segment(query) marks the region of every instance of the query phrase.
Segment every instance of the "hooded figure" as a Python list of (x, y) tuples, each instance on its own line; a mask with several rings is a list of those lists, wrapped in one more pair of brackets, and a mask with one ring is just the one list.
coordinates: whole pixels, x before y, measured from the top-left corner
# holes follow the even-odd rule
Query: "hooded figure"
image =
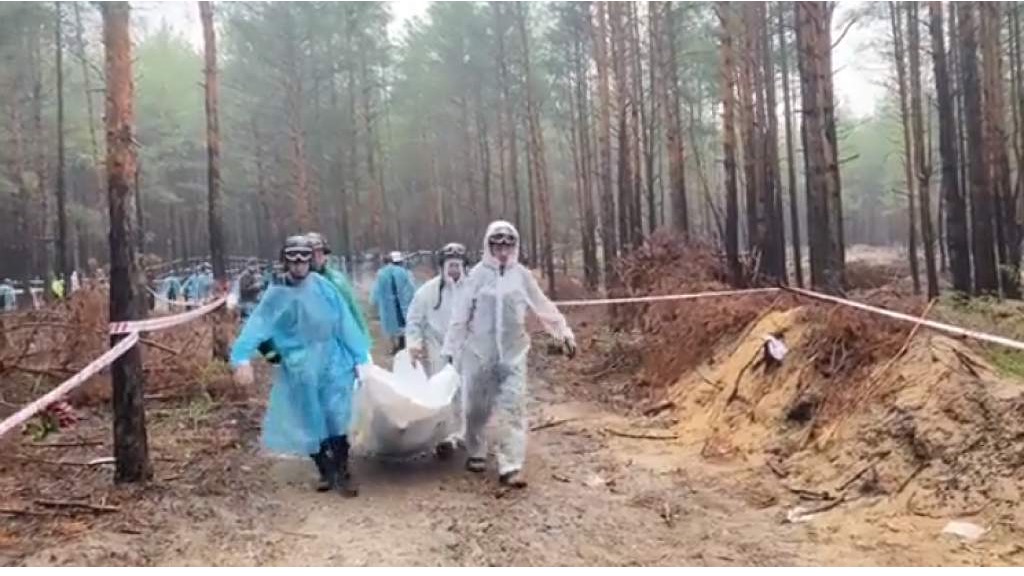
[(528, 269), (518, 263), (519, 235), (513, 224), (497, 220), (488, 226), (484, 239), (483, 259), (471, 271), (454, 308), (442, 352), (447, 359), (459, 358), (465, 391), (467, 469), (473, 472), (484, 472), (486, 463), (487, 447), (483, 431), (492, 414), (496, 419), (496, 450), (499, 478), (503, 484), (518, 488), (527, 486), (521, 473), (525, 457), (527, 428), (526, 407), (526, 365), (530, 341), (526, 328), (526, 311), (532, 311), (550, 335), (561, 341), (569, 358), (575, 355), (576, 347), (574, 337), (563, 316), (545, 295)]
[(389, 257), (390, 262), (379, 271), (371, 296), (372, 303), (377, 307), (381, 326), (384, 333), (392, 339), (392, 354), (406, 347), (404, 337), (410, 305), (416, 289), (411, 273), (402, 264), (402, 256), (400, 252), (392, 252)]
[(367, 342), (335, 288), (322, 275), (309, 273), (313, 250), (305, 236), (291, 236), (286, 243), (281, 255), (286, 262), (285, 283), (270, 286), (244, 325), (233, 346), (229, 359), (238, 383), (246, 387), (254, 381), (250, 360), (262, 343), (270, 341), (280, 359), (274, 370), (274, 378), (262, 432), (262, 444), (273, 452), (310, 455), (322, 476), (318, 490), (336, 489), (346, 496), (355, 496), (359, 492), (348, 470), (349, 448), (348, 435), (357, 367), (369, 362)]
[[(441, 371), (446, 363), (442, 356), (442, 347), (450, 322), (452, 310), (462, 291), (465, 281), (467, 256), (465, 245), (450, 242), (442, 248), (438, 258), (441, 268), (441, 273), (420, 287), (416, 292), (411, 303), (406, 331), (407, 345), (414, 362), (424, 362), (427, 375), (431, 376)], [(460, 430), (437, 447), (437, 456), (444, 458), (452, 453), (456, 443), (462, 435), (462, 403), (460, 398), (455, 410)]]

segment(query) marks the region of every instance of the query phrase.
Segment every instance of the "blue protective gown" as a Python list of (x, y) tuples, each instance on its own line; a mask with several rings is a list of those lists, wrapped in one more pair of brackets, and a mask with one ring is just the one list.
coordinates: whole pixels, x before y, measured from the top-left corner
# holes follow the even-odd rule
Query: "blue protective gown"
[(9, 312), (15, 311), (17, 308), (16, 292), (12, 286), (6, 283), (0, 283), (0, 311)]
[(347, 435), (350, 425), (356, 366), (368, 362), (368, 342), (330, 281), (312, 273), (296, 286), (271, 285), (243, 327), (232, 349), (230, 360), (232, 367), (248, 362), (262, 342), (270, 338), (283, 361), (276, 367), (262, 434), (263, 445), (271, 451), (304, 455), (316, 453), (322, 441), (331, 436)]
[(160, 296), (165, 299), (170, 300), (176, 300), (182, 296), (182, 285), (179, 279), (175, 276), (171, 275), (163, 279), (160, 289)]
[(390, 337), (401, 336), (404, 332), (410, 307), (416, 288), (412, 275), (406, 268), (395, 264), (389, 264), (379, 271), (371, 296), (372, 302), (377, 308), (381, 326), (384, 333)]

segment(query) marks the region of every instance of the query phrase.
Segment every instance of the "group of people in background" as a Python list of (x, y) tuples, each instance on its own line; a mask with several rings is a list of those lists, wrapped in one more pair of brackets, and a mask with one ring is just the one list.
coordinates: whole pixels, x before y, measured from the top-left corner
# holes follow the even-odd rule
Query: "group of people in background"
[(23, 301), (31, 304), (31, 309), (40, 309), (45, 301), (62, 301), (81, 287), (80, 274), (76, 269), (70, 274), (70, 283), (66, 283), (62, 277), (51, 275), (48, 284), (38, 277), (27, 283), (22, 283), (20, 289), (15, 282), (8, 278), (0, 279), (0, 312), (13, 312), (19, 309), (19, 295), (23, 296)]

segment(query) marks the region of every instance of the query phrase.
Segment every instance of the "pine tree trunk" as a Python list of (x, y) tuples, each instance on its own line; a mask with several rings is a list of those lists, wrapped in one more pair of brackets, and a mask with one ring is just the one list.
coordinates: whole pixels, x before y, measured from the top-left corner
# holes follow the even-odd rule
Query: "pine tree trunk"
[(779, 4), (778, 17), (778, 31), (783, 92), (786, 148), (787, 152), (787, 171), (789, 206), (791, 230), (791, 240), (793, 252), (795, 276), (797, 284), (801, 289), (804, 285), (802, 264), (801, 243), (797, 196), (797, 184), (795, 166), (795, 156), (792, 131), (792, 113), (790, 91), (790, 76), (788, 64), (788, 49), (785, 37), (785, 20), (786, 4)]
[(718, 2), (716, 6), (721, 24), (720, 51), (720, 82), (723, 122), (723, 146), (726, 200), (726, 228), (724, 242), (732, 284), (738, 288), (743, 283), (742, 270), (739, 259), (739, 226), (735, 128), (736, 91), (735, 82), (736, 68), (734, 42), (736, 27), (732, 4), (728, 2)]
[(974, 4), (969, 3), (957, 3), (959, 41), (962, 72), (962, 86), (964, 98), (964, 121), (967, 133), (968, 165), (972, 203), (973, 234), (974, 287), (976, 294), (998, 294), (998, 282), (992, 228), (994, 220), (992, 197), (985, 161), (984, 124), (981, 89), (978, 66), (977, 24)]
[(916, 175), (918, 180), (921, 238), (925, 256), (928, 300), (938, 297), (939, 289), (935, 258), (934, 232), (932, 225), (930, 190), (931, 165), (926, 159), (926, 149), (930, 148), (924, 136), (924, 125), (922, 109), (920, 51), (920, 28), (918, 4), (906, 3), (909, 49), (911, 104), (911, 116), (913, 133)]
[(57, 216), (56, 254), (57, 258), (55, 267), (70, 293), (70, 282), (72, 270), (68, 240), (68, 233), (65, 180), (64, 104), (63, 57), (63, 49), (62, 11), (60, 2), (55, 2), (55, 53), (57, 104), (57, 163), (56, 186)]
[(901, 12), (896, 2), (889, 3), (891, 27), (894, 41), (894, 57), (896, 65), (900, 108), (900, 115), (904, 145), (904, 168), (908, 202), (907, 216), (908, 220), (908, 253), (914, 292), (915, 295), (920, 294), (920, 284), (919, 263), (917, 247), (916, 202), (917, 193), (916, 189), (914, 144), (911, 138), (910, 126), (911, 122), (908, 105), (906, 61), (904, 55), (903, 37), (904, 31)]
[[(204, 86), (208, 166), (207, 175), (208, 192), (207, 197), (209, 247), (214, 276), (219, 292), (226, 292), (228, 281), (225, 254), (223, 224), (223, 202), (220, 191), (220, 138), (218, 112), (219, 84), (218, 80), (216, 39), (213, 18), (213, 8), (211, 2), (201, 1), (199, 7), (204, 39)], [(226, 332), (226, 315), (221, 311), (214, 316), (213, 337), (213, 357), (227, 362), (229, 353), (229, 336)]]
[(624, 27), (621, 2), (611, 2), (608, 6), (611, 40), (611, 62), (615, 79), (615, 86), (617, 114), (618, 183), (618, 237), (624, 248), (632, 245), (631, 230), (632, 215), (633, 180), (629, 114), (629, 91), (626, 64), (627, 52), (624, 34)]
[(673, 227), (687, 238), (689, 234), (689, 220), (685, 176), (685, 151), (681, 127), (677, 51), (674, 33), (675, 27), (674, 2), (658, 2), (664, 14), (664, 31), (660, 36), (664, 50), (661, 95), (665, 126), (665, 136), (669, 165), (670, 196), (672, 207)]
[(593, 159), (591, 153), (589, 86), (587, 75), (587, 61), (584, 49), (584, 34), (587, 26), (589, 6), (577, 6), (579, 20), (574, 28), (574, 59), (576, 114), (575, 123), (578, 134), (579, 161), (583, 224), (582, 231), (585, 282), (589, 289), (596, 289), (599, 283), (599, 266), (597, 258), (595, 233), (597, 226), (593, 200)]
[(616, 231), (616, 212), (612, 176), (611, 115), (611, 92), (609, 74), (608, 49), (607, 2), (597, 2), (596, 18), (598, 25), (591, 30), (595, 46), (594, 54), (598, 76), (599, 101), (599, 120), (598, 145), (600, 152), (601, 210), (601, 235), (605, 281), (606, 288), (614, 285), (614, 264), (618, 254)]
[(930, 30), (936, 91), (939, 114), (939, 148), (942, 165), (942, 196), (944, 200), (946, 237), (953, 288), (963, 294), (971, 293), (971, 278), (970, 249), (968, 243), (967, 218), (964, 196), (959, 184), (957, 169), (956, 132), (953, 97), (951, 93), (943, 27), (942, 2), (932, 1), (930, 5)]
[[(133, 188), (137, 152), (135, 148), (132, 61), (129, 2), (110, 2), (102, 5), (107, 84), (106, 113), (108, 197), (110, 222), (110, 322), (143, 319), (147, 313), (143, 276), (136, 251), (135, 234), (135, 196)], [(147, 480), (152, 474), (149, 458), (144, 406), (144, 375), (142, 369), (141, 346), (136, 345), (114, 362), (111, 370), (113, 391), (115, 482), (138, 482)], [(111, 346), (125, 337), (116, 335), (111, 337)]]
[(999, 277), (1003, 292), (1007, 298), (1020, 299), (1020, 247), (1017, 217), (1017, 208), (1011, 185), (1010, 165), (1007, 148), (1008, 138), (1005, 127), (1007, 122), (1001, 37), (1001, 2), (980, 3), (982, 23), (984, 55), (984, 83), (985, 89), (984, 106), (986, 133), (986, 160), (991, 178), (990, 182), (994, 196), (998, 255), (1000, 264)]
[(778, 124), (773, 46), (770, 19), (766, 4), (757, 5), (757, 21), (760, 43), (764, 78), (761, 83), (764, 88), (760, 91), (764, 96), (764, 108), (768, 126), (762, 126), (764, 141), (762, 158), (763, 162), (764, 202), (766, 210), (767, 250), (766, 254), (770, 257), (767, 262), (767, 272), (770, 278), (777, 282), (785, 283), (787, 279), (784, 218), (782, 210), (781, 191), (781, 174), (778, 153)]
[(804, 149), (806, 169), (808, 221), (808, 233), (811, 267), (811, 285), (813, 289), (832, 294), (841, 294), (844, 283), (844, 249), (837, 142), (835, 124), (831, 58), (831, 17), (832, 5), (826, 2), (799, 2), (796, 7), (796, 25), (803, 112)]

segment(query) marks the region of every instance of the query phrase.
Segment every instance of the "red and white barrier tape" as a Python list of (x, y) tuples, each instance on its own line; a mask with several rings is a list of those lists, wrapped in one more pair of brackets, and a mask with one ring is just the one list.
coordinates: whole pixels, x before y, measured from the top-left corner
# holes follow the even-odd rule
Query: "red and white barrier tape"
[(926, 319), (866, 304), (799, 288), (787, 287), (786, 290), (805, 297), (842, 305), (880, 315), (897, 320), (920, 325), (942, 332), (956, 336), (970, 338), (980, 341), (1008, 347), (1024, 351), (1024, 342), (1000, 336), (964, 328), (944, 323)]
[(21, 425), (33, 416), (64, 396), (68, 393), (111, 364), (139, 341), (139, 336), (138, 332), (133, 332), (119, 342), (102, 355), (94, 360), (82, 370), (46, 394), (22, 408), (17, 412), (0, 423), (0, 437)]
[(612, 298), (604, 299), (557, 301), (553, 303), (560, 307), (570, 307), (596, 305), (643, 303), (691, 300), (716, 297), (739, 296), (774, 293), (779, 291), (779, 288), (758, 288), (754, 289), (731, 290), (656, 296)]
[(226, 297), (222, 297), (194, 310), (178, 314), (142, 320), (124, 321), (110, 324), (110, 334), (124, 334), (134, 332), (148, 332), (160, 330), (183, 324), (202, 316), (218, 308), (226, 302)]

